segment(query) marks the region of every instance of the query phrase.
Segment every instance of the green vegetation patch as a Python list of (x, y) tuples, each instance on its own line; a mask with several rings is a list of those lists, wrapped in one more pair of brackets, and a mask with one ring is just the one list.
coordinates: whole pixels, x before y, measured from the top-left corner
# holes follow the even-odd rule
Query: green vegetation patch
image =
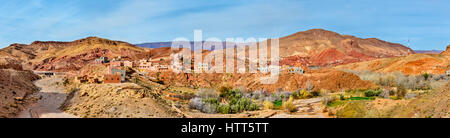
[(345, 100), (375, 100), (375, 97), (352, 97), (347, 99)]

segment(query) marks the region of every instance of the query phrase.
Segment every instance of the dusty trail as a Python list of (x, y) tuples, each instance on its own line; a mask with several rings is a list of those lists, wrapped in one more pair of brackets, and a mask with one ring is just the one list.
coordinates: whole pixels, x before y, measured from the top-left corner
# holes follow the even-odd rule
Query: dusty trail
[(64, 92), (64, 88), (60, 85), (62, 81), (62, 77), (47, 77), (36, 81), (35, 80), (34, 84), (41, 89), (39, 93), (35, 94), (34, 96), (40, 99), (34, 104), (29, 107), (25, 110), (18, 114), (17, 118), (79, 118), (75, 116), (64, 112), (59, 109), (61, 105), (65, 100), (68, 94)]
[(327, 117), (322, 111), (323, 106), (322, 105), (322, 97), (316, 97), (318, 98), (307, 99), (295, 100), (293, 104), (297, 107), (298, 111), (290, 114), (282, 112), (284, 113), (275, 114), (269, 118), (327, 118)]

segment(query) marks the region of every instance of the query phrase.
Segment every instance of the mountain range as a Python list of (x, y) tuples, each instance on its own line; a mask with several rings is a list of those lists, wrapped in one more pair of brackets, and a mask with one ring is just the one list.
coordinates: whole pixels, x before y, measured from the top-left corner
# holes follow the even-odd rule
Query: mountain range
[[(334, 32), (321, 29), (313, 29), (306, 31), (296, 33), (279, 39), (279, 48), (281, 59), (281, 64), (286, 65), (297, 64), (301, 64), (305, 66), (314, 66), (331, 67), (346, 64), (383, 58), (406, 56), (414, 53), (413, 50), (400, 44), (392, 43), (374, 38), (363, 39), (348, 35), (342, 35)], [(96, 37), (90, 37), (70, 42), (45, 41), (36, 41), (30, 44), (13, 44), (0, 50), (10, 55), (20, 62), (25, 68), (33, 70), (54, 70), (58, 71), (77, 70), (99, 57), (105, 56), (111, 58), (119, 56), (130, 59), (147, 58), (155, 55), (164, 56), (170, 56), (167, 52), (171, 50), (166, 47), (172, 44), (168, 42), (142, 44), (134, 45), (126, 42), (110, 40)], [(250, 52), (248, 51), (236, 51), (239, 52)], [(166, 54), (160, 54), (165, 52)]]

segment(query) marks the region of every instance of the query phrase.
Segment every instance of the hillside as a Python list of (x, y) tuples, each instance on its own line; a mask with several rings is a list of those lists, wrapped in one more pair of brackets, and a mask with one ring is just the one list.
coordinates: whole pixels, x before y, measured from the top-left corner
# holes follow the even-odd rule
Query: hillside
[[(321, 29), (313, 29), (306, 31), (297, 33), (284, 37), (280, 38), (280, 55), (283, 59), (280, 64), (289, 65), (293, 65), (300, 63), (304, 65), (333, 66), (376, 59), (390, 57), (404, 56), (415, 53), (413, 50), (402, 45), (388, 42), (374, 38), (363, 39), (348, 35), (342, 35), (334, 32)], [(162, 48), (171, 46), (171, 42), (157, 42), (153, 43), (136, 44), (139, 46), (147, 48)], [(192, 41), (190, 45), (194, 45)], [(199, 48), (191, 48), (195, 50)], [(247, 49), (247, 56), (249, 51)], [(220, 48), (215, 50), (221, 50)]]
[(133, 45), (125, 42), (111, 40), (94, 37), (90, 37), (70, 42), (63, 42), (49, 41), (45, 42), (41, 41), (36, 41), (29, 45), (19, 44), (13, 44), (1, 50), (20, 60), (23, 65), (30, 69), (37, 70), (43, 70), (64, 71), (77, 70), (99, 57), (106, 56), (104, 57), (113, 58), (119, 56), (127, 58), (134, 58), (135, 55), (145, 52), (145, 49)]
[(0, 100), (0, 118), (6, 118), (15, 117), (20, 111), (24, 110), (26, 106), (34, 102), (35, 98), (30, 97), (28, 96), (32, 94), (38, 92), (38, 88), (33, 84), (33, 81), (39, 79), (39, 76), (36, 75), (29, 71), (22, 71), (11, 69), (0, 69), (0, 96), (3, 100)]
[(392, 72), (399, 71), (405, 74), (413, 74), (415, 75), (427, 73), (438, 74), (445, 74), (445, 71), (450, 69), (450, 62), (449, 47), (447, 50), (439, 55), (435, 54), (415, 54), (407, 56), (390, 58), (381, 59), (365, 62), (357, 63), (346, 65), (335, 67), (338, 69), (365, 70), (380, 72)]
[(284, 59), (285, 64), (289, 64), (293, 62), (299, 62), (305, 65), (332, 66), (371, 60), (381, 58), (403, 56), (413, 54), (413, 50), (402, 45), (388, 42), (374, 38), (363, 39), (347, 35), (343, 35), (330, 31), (319, 29), (313, 29), (306, 31), (296, 33), (286, 37), (280, 38), (280, 54)]

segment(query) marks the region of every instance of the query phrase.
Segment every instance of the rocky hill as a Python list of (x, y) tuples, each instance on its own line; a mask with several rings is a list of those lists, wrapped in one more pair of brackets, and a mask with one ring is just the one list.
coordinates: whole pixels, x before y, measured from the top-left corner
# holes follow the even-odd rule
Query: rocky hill
[(375, 60), (366, 62), (356, 63), (335, 67), (341, 69), (362, 70), (360, 71), (366, 70), (380, 72), (392, 72), (399, 71), (405, 74), (412, 74), (417, 75), (426, 73), (439, 74), (445, 74), (445, 71), (450, 69), (450, 62), (449, 47), (447, 47), (447, 51), (440, 54), (441, 55), (433, 54), (416, 54), (400, 57), (388, 58)]
[(49, 41), (45, 42), (41, 41), (35, 41), (29, 45), (21, 44), (13, 44), (1, 50), (17, 58), (27, 69), (38, 70), (67, 71), (80, 69), (85, 65), (90, 63), (97, 58), (104, 56), (109, 58), (113, 58), (119, 56), (132, 58), (136, 55), (145, 52), (145, 49), (133, 45), (125, 42), (111, 40), (94, 37), (90, 37), (70, 42), (63, 42)]
[(388, 42), (374, 38), (363, 39), (348, 35), (343, 35), (333, 32), (321, 29), (314, 29), (296, 33), (292, 35), (280, 38), (280, 54), (285, 60), (285, 64), (289, 64), (292, 62), (300, 62), (305, 65), (332, 66), (371, 60), (381, 58), (403, 56), (415, 53), (413, 50), (400, 44), (397, 44)]
[[(321, 29), (314, 29), (297, 33), (284, 37), (280, 38), (280, 55), (283, 59), (280, 64), (293, 65), (300, 63), (304, 65), (333, 66), (357, 62), (373, 60), (374, 59), (391, 57), (404, 56), (411, 54), (415, 54), (413, 50), (400, 44), (397, 44), (388, 42), (374, 38), (363, 39), (348, 35), (342, 35), (334, 32)], [(150, 43), (138, 44), (138, 46), (149, 48), (162, 48), (171, 46), (171, 42), (160, 42), (156, 43)], [(194, 50), (198, 50), (198, 48), (193, 48)], [(190, 45), (194, 45), (192, 41)], [(221, 50), (220, 48), (215, 50)], [(247, 56), (249, 51), (247, 51)]]

